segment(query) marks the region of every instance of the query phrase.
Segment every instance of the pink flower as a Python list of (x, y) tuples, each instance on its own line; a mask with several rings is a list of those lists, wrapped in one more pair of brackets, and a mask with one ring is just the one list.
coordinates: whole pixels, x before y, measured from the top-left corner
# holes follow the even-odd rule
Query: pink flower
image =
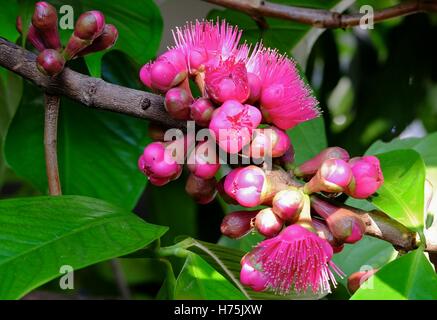
[[(239, 29), (228, 24), (224, 21), (215, 23), (211, 21), (196, 21), (195, 24), (191, 23), (181, 28), (177, 28), (173, 33), (174, 39), (176, 44), (176, 48), (180, 49), (185, 55), (188, 67), (191, 74), (195, 74), (199, 71), (203, 71), (207, 63), (226, 60), (230, 57), (235, 57), (239, 56), (238, 44), (242, 33)], [(248, 49), (244, 47), (244, 53)]]
[(177, 85), (183, 81), (187, 76), (187, 67), (185, 61), (185, 57), (181, 51), (177, 49), (172, 49), (159, 56), (157, 60), (150, 66), (150, 74), (151, 88), (159, 90), (165, 92), (171, 88)]
[(353, 175), (353, 179), (346, 191), (347, 194), (355, 198), (363, 199), (367, 198), (376, 192), (381, 186), (384, 182), (384, 177), (380, 165), (379, 159), (374, 156), (365, 156), (351, 159), (349, 163), (351, 167)]
[(234, 100), (228, 100), (220, 107), (214, 111), (209, 127), (214, 137), (221, 148), (229, 153), (237, 153), (246, 145), (250, 142), (252, 134), (252, 130), (260, 124), (261, 120), (261, 112), (256, 108), (249, 105), (244, 105)]
[(310, 289), (315, 293), (323, 293), (330, 292), (330, 281), (335, 287), (336, 281), (331, 269), (339, 275), (344, 275), (331, 260), (333, 255), (333, 250), (330, 244), (325, 240), (298, 224), (294, 224), (284, 229), (279, 235), (273, 238), (262, 241), (249, 255), (253, 256), (253, 260), (258, 269), (266, 278), (266, 287), (270, 287), (275, 292), (281, 294), (287, 294), (292, 290), (298, 293), (303, 293)]
[(249, 96), (249, 87), (247, 73), (245, 65), (242, 61), (237, 61), (233, 58), (226, 60), (221, 60), (216, 64), (211, 64), (206, 66), (205, 79), (206, 90), (210, 98), (217, 102), (222, 103), (228, 100), (235, 100), (242, 103), (246, 101)]
[(213, 178), (221, 166), (218, 156), (216, 152), (215, 144), (208, 141), (206, 141), (198, 144), (194, 150), (191, 153), (188, 159), (188, 169), (195, 175), (200, 178), (207, 179)]
[[(318, 102), (311, 94), (310, 90), (300, 77), (294, 62), (286, 57), (280, 55), (275, 51), (259, 46), (246, 61), (247, 71), (258, 76), (262, 84), (259, 100), (265, 119), (271, 122), (281, 129), (289, 129), (302, 122), (315, 118), (319, 115), (319, 111), (316, 106)], [(249, 86), (257, 88), (255, 79)], [(251, 100), (257, 98), (251, 96)]]

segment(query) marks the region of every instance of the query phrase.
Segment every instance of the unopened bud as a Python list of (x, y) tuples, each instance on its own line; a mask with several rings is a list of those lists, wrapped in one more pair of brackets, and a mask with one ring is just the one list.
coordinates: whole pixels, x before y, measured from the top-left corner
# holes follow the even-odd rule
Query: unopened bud
[(187, 180), (185, 188), (186, 192), (199, 204), (205, 204), (209, 203), (214, 200), (217, 192), (216, 187), (217, 182), (215, 178), (208, 179), (204, 179), (200, 178), (193, 174), (190, 174)]
[(343, 242), (335, 238), (334, 236), (326, 224), (316, 219), (312, 219), (312, 224), (320, 238), (324, 239), (328, 241), (332, 248), (334, 253), (337, 253), (342, 251), (344, 247), (344, 246)]
[(65, 61), (62, 55), (57, 51), (53, 49), (46, 49), (41, 52), (38, 56), (36, 60), (38, 69), (43, 73), (49, 76), (54, 76), (58, 74), (63, 70), (65, 65)]
[(274, 214), (273, 210), (271, 208), (267, 208), (262, 210), (256, 215), (255, 222), (255, 227), (258, 231), (261, 234), (268, 238), (276, 236), (281, 230), (284, 224), (284, 223), (278, 216)]
[(191, 117), (196, 123), (196, 124), (204, 127), (208, 127), (209, 124), (214, 110), (214, 107), (212, 103), (209, 99), (205, 98), (200, 98), (190, 105), (190, 113)]
[(220, 168), (221, 167), (218, 156), (216, 152), (216, 144), (212, 141), (206, 141), (198, 144), (194, 150), (191, 153), (188, 159), (188, 169), (194, 174), (199, 177), (204, 179), (208, 179), (213, 178)]
[(84, 40), (88, 40), (92, 41), (102, 34), (105, 26), (105, 18), (102, 12), (95, 10), (91, 11), (88, 11), (80, 15), (76, 23), (74, 31), (74, 35), (79, 38)]
[(293, 222), (297, 220), (301, 211), (303, 207), (304, 201), (304, 195), (302, 191), (294, 188), (293, 189), (289, 188), (291, 189), (281, 191), (276, 194), (273, 199), (272, 204), (272, 209), (275, 214), (279, 217), (286, 222)]
[(41, 35), (47, 48), (59, 50), (61, 48), (61, 44), (58, 29), (58, 18), (56, 8), (46, 2), (42, 1), (35, 4), (35, 9), (34, 13), (32, 17), (32, 25), (37, 28)]
[(352, 180), (352, 172), (350, 167), (348, 163), (343, 160), (339, 159), (328, 159), (323, 162), (321, 166), (317, 172), (310, 181), (305, 184), (304, 188), (304, 192), (308, 194), (314, 193), (322, 191), (335, 193), (339, 192), (343, 192)]
[(46, 48), (46, 46), (42, 37), (39, 31), (32, 25), (30, 25), (27, 36), (27, 39), (37, 51), (41, 52), (45, 50)]
[(351, 294), (355, 293), (365, 281), (366, 281), (374, 274), (379, 270), (377, 269), (370, 269), (372, 270), (364, 271), (359, 271), (352, 274), (348, 277), (347, 285), (349, 290)]
[(379, 159), (374, 156), (363, 156), (365, 157), (354, 158), (349, 161), (353, 176), (352, 180), (345, 192), (350, 196), (355, 198), (362, 199), (368, 198), (378, 190), (384, 182), (384, 177), (380, 165)]
[(168, 91), (171, 88), (176, 86), (186, 79), (188, 72), (186, 65), (185, 57), (181, 51), (177, 49), (172, 49), (159, 56), (157, 60), (151, 65), (150, 70), (150, 79), (152, 88), (164, 92)]
[(103, 33), (94, 40), (89, 46), (82, 50), (78, 53), (78, 56), (83, 56), (90, 53), (97, 52), (109, 49), (110, 48), (114, 45), (118, 38), (118, 31), (115, 26), (110, 24), (106, 24), (104, 28)]
[(349, 155), (347, 151), (339, 147), (331, 147), (324, 150), (317, 155), (313, 158), (305, 162), (299, 166), (294, 169), (294, 174), (297, 176), (309, 176), (314, 175), (325, 160), (330, 159), (340, 159), (345, 161), (349, 161)]
[(260, 210), (255, 210), (253, 211), (236, 211), (229, 214), (225, 216), (222, 222), (221, 227), (221, 233), (226, 236), (233, 239), (237, 239), (242, 237), (249, 233), (253, 228), (253, 221)]
[(188, 120), (190, 117), (190, 105), (192, 101), (191, 95), (184, 89), (178, 87), (170, 89), (165, 96), (165, 101), (164, 105), (166, 110), (172, 118), (180, 120)]

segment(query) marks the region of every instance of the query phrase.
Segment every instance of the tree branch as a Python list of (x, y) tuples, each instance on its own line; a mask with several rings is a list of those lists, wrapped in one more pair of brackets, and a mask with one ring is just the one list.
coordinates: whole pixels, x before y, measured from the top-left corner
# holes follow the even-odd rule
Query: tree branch
[(45, 153), (46, 169), (48, 181), (49, 193), (50, 195), (57, 196), (62, 194), (58, 168), (57, 147), (57, 134), (58, 118), (60, 101), (60, 97), (55, 95), (45, 94), (45, 111), (44, 134), (44, 143)]
[[(320, 28), (345, 28), (357, 26), (365, 14), (358, 13), (354, 14), (343, 14), (327, 10), (290, 6), (259, 0), (203, 0), (203, 1), (229, 8), (241, 11), (253, 17), (271, 17), (294, 21)], [(424, 12), (437, 12), (437, 0), (412, 0), (403, 2), (397, 5), (374, 12), (373, 21), (378, 22), (398, 17)]]
[(0, 37), (0, 66), (10, 70), (30, 81), (41, 88), (47, 93), (51, 95), (65, 96), (81, 103), (89, 107), (125, 114), (140, 118), (149, 119), (167, 127), (178, 128), (185, 128), (185, 122), (174, 120), (169, 117), (163, 106), (163, 97), (143, 91), (128, 88), (108, 83), (101, 79), (90, 77), (79, 73), (67, 68), (57, 76), (52, 78), (44, 75), (37, 69), (35, 61), (36, 55)]

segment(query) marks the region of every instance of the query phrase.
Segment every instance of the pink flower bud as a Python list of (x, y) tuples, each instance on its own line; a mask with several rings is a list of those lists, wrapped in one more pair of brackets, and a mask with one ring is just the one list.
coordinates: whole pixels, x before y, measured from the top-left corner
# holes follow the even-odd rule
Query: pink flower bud
[(324, 218), (330, 230), (335, 238), (342, 243), (354, 243), (361, 240), (365, 232), (366, 226), (357, 214), (345, 207), (340, 207), (323, 200), (318, 197), (311, 197), (311, 206), (320, 216)]
[(257, 103), (261, 95), (262, 83), (261, 79), (255, 74), (248, 71), (247, 75), (250, 92), (249, 98), (247, 99), (247, 103), (252, 104), (253, 104)]
[(143, 153), (138, 162), (139, 169), (146, 175), (150, 178), (150, 177), (159, 178), (167, 178), (171, 180), (176, 179), (180, 175), (182, 170), (182, 166), (176, 162), (173, 158), (168, 155), (169, 151), (167, 151), (165, 144), (160, 142), (153, 142), (146, 147)]
[(228, 100), (235, 100), (241, 103), (246, 101), (249, 96), (249, 88), (246, 68), (244, 62), (235, 62), (233, 58), (225, 61), (221, 61), (217, 66), (211, 66), (207, 65), (205, 75), (205, 80), (206, 90), (210, 98), (218, 102), (223, 103)]
[(326, 159), (322, 164), (317, 173), (309, 182), (305, 184), (304, 188), (304, 192), (308, 194), (319, 192), (321, 191), (334, 193), (339, 192), (343, 192), (352, 180), (352, 172), (350, 167), (348, 163), (343, 160), (339, 159)]
[(221, 148), (229, 153), (237, 153), (246, 145), (250, 142), (252, 135), (252, 130), (260, 124), (262, 118), (260, 111), (256, 108), (247, 104), (243, 105), (234, 99), (227, 101), (220, 107), (214, 111), (209, 127), (212, 132), (214, 137)]
[(355, 293), (365, 281), (366, 281), (379, 270), (377, 269), (370, 269), (372, 270), (363, 271), (359, 271), (352, 274), (348, 277), (348, 279), (347, 283), (348, 289), (351, 294)]
[(40, 33), (47, 48), (59, 50), (61, 48), (61, 44), (58, 29), (58, 21), (57, 12), (55, 8), (51, 5), (44, 1), (35, 3), (35, 9), (32, 18), (32, 24)]
[(262, 210), (256, 215), (255, 222), (255, 227), (259, 233), (268, 238), (276, 236), (281, 230), (284, 224), (284, 223), (278, 216), (274, 214), (273, 210), (271, 208), (267, 208)]
[(171, 89), (166, 93), (165, 98), (165, 108), (171, 117), (175, 119), (182, 120), (190, 120), (190, 105), (192, 101), (191, 95), (184, 89), (177, 87)]
[(148, 177), (148, 178), (151, 184), (152, 184), (159, 187), (162, 186), (163, 186), (170, 182), (172, 180), (169, 178), (160, 178), (152, 176)]
[(150, 72), (150, 76), (151, 84), (152, 88), (165, 92), (171, 88), (177, 85), (183, 81), (187, 76), (188, 71), (186, 65), (185, 58), (183, 54), (179, 49), (173, 49), (168, 51), (162, 55), (151, 65)]
[(282, 130), (273, 126), (272, 128), (275, 132), (277, 136), (277, 140), (275, 144), (273, 145), (272, 156), (276, 158), (281, 156), (285, 154), (290, 147), (291, 146), (291, 142), (289, 136)]
[(299, 215), (302, 210), (304, 202), (304, 196), (301, 190), (294, 189), (289, 189), (280, 191), (274, 196), (272, 204), (273, 205), (272, 209), (275, 214), (283, 220), (290, 223), (295, 221), (298, 219)]
[(349, 196), (360, 199), (364, 199), (369, 197), (377, 191), (381, 186), (384, 182), (384, 177), (380, 165), (379, 159), (374, 156), (366, 156), (358, 158), (354, 158), (349, 161), (352, 171), (353, 179), (347, 189), (346, 192)]
[(140, 70), (140, 74), (139, 74), (141, 82), (146, 86), (149, 88), (152, 88), (151, 71), (152, 64), (150, 63), (148, 63), (144, 65), (143, 66)]
[(186, 192), (199, 204), (205, 204), (209, 203), (214, 200), (217, 192), (216, 187), (217, 182), (215, 178), (207, 179), (203, 179), (198, 177), (193, 174), (190, 174), (187, 180), (185, 188)]
[(259, 211), (258, 209), (253, 211), (236, 211), (229, 214), (225, 216), (222, 222), (221, 227), (221, 233), (226, 236), (233, 239), (237, 239), (242, 237), (249, 233), (253, 228), (253, 223), (252, 223)]
[(39, 31), (32, 25), (31, 25), (28, 30), (27, 39), (33, 46), (37, 51), (41, 52), (45, 50), (46, 48), (46, 46), (42, 37)]
[(46, 49), (41, 52), (38, 56), (36, 60), (38, 69), (44, 74), (50, 76), (54, 76), (60, 73), (64, 69), (65, 61), (62, 55), (57, 51), (53, 49)]
[(331, 246), (333, 250), (333, 253), (338, 253), (342, 251), (344, 247), (344, 246), (343, 242), (335, 238), (334, 236), (326, 224), (321, 221), (314, 219), (313, 218), (312, 223), (313, 227), (315, 228), (319, 237), (328, 241)]
[(213, 178), (221, 166), (219, 162), (218, 156), (216, 152), (216, 144), (210, 141), (206, 141), (198, 144), (194, 150), (191, 153), (188, 159), (188, 168), (192, 173), (198, 177), (205, 179), (209, 179)]
[(225, 190), (230, 197), (236, 200), (241, 205), (247, 207), (254, 207), (263, 203), (266, 197), (265, 193), (266, 189), (266, 177), (264, 171), (260, 168), (252, 165), (242, 168), (234, 169), (227, 177), (225, 181)]
[(196, 123), (196, 124), (204, 127), (208, 127), (211, 120), (214, 109), (214, 107), (210, 100), (205, 98), (200, 98), (195, 101), (195, 102), (191, 104), (190, 108), (191, 112), (190, 113), (191, 117)]
[(90, 53), (102, 51), (110, 48), (114, 45), (118, 38), (118, 31), (114, 25), (110, 24), (106, 24), (104, 27), (102, 34), (95, 39), (89, 46), (79, 52), (78, 56), (83, 56)]
[(331, 147), (324, 150), (317, 155), (313, 158), (307, 161), (294, 169), (294, 174), (297, 176), (309, 176), (314, 175), (325, 160), (330, 159), (341, 159), (345, 161), (349, 161), (349, 155), (347, 151), (339, 147)]
[(247, 254), (241, 262), (240, 282), (244, 285), (250, 287), (255, 291), (264, 291), (267, 287), (268, 280), (266, 276), (260, 271), (255, 268), (255, 263), (251, 262)]
[(89, 11), (80, 15), (76, 23), (74, 31), (74, 35), (79, 38), (84, 40), (88, 40), (92, 41), (102, 34), (105, 24), (105, 18), (102, 12), (95, 10)]

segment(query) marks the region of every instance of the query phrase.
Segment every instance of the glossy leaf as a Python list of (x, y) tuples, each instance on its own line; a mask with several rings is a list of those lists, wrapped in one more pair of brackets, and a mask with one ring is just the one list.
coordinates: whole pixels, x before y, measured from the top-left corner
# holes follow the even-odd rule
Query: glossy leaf
[(437, 276), (430, 263), (425, 256), (422, 250), (418, 249), (407, 254), (385, 266), (373, 276), (373, 288), (362, 287), (352, 297), (353, 300), (373, 299), (384, 300), (401, 300), (408, 299), (419, 300), (424, 299), (426, 300), (437, 299)]
[(129, 212), (100, 200), (77, 196), (61, 196), (57, 197), (35, 197), (0, 201), (0, 299), (14, 299), (19, 298), (31, 290), (61, 275), (60, 268), (65, 265), (78, 269), (105, 260), (130, 253), (146, 246), (164, 234), (166, 227), (149, 224)]
[(225, 278), (207, 263), (206, 261), (196, 254), (190, 253), (186, 259), (185, 265), (178, 276), (175, 291), (175, 299), (188, 299), (192, 300), (196, 299), (209, 300), (239, 300), (244, 299), (244, 295)]
[[(61, 182), (64, 194), (73, 194), (90, 196), (102, 199), (129, 209), (134, 207), (148, 180), (137, 170), (137, 160), (145, 145), (150, 141), (147, 135), (147, 121), (123, 115), (90, 109), (63, 97), (61, 103), (58, 133), (58, 153)], [(27, 179), (44, 194), (47, 189), (47, 181), (44, 161), (43, 136), (44, 111), (42, 93), (27, 83), (24, 89), (26, 93), (12, 122), (5, 143), (5, 153), (8, 163), (17, 174)]]
[(415, 150), (397, 150), (377, 155), (380, 161), (382, 170), (384, 175), (384, 183), (375, 195), (370, 200), (375, 206), (390, 216), (406, 226), (415, 230), (419, 230), (423, 227), (424, 197), (425, 165), (420, 155)]

